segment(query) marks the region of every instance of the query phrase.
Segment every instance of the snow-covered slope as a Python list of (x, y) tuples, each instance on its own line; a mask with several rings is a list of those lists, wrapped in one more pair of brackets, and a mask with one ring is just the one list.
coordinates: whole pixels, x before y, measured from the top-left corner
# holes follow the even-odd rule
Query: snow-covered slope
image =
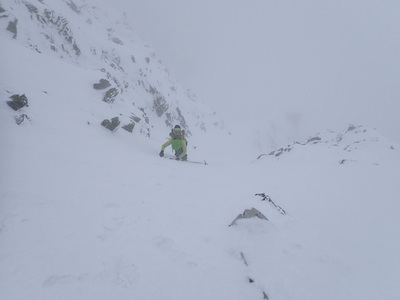
[[(157, 157), (160, 141), (122, 131), (110, 135), (105, 129), (71, 121), (69, 127), (57, 121), (86, 113), (66, 104), (69, 98), (60, 98), (59, 102), (66, 107), (56, 114), (46, 111), (54, 122), (52, 128), (39, 121), (25, 122), (19, 126), (9, 120), (14, 113), (3, 101), (1, 105), (1, 166), (2, 174), (0, 198), (0, 299), (7, 299), (311, 299), (397, 299), (400, 294), (397, 279), (400, 273), (400, 266), (397, 257), (400, 250), (398, 235), (400, 206), (398, 201), (400, 160), (398, 145), (389, 144), (377, 132), (359, 129), (345, 135), (347, 142), (338, 146), (336, 140), (296, 146), (293, 150), (278, 156), (265, 156), (252, 162), (236, 160), (236, 155), (226, 151), (225, 157), (218, 156), (210, 149), (199, 154), (192, 148), (190, 157), (209, 159), (208, 166), (173, 161)], [(252, 218), (234, 220), (247, 209), (255, 208), (268, 219)], [(262, 192), (286, 211), (285, 215), (264, 197), (254, 195)]]
[[(170, 127), (178, 123), (185, 128), (189, 134), (195, 131), (205, 131), (216, 127), (223, 128), (223, 124), (215, 118), (214, 114), (193, 94), (173, 78), (157, 57), (155, 51), (134, 34), (125, 15), (113, 9), (107, 1), (66, 0), (62, 1), (8, 1), (0, 4), (0, 21), (2, 45), (12, 43), (2, 48), (2, 61), (7, 63), (2, 72), (1, 89), (13, 94), (25, 94), (33, 102), (43, 95), (26, 94), (28, 89), (47, 93), (48, 98), (55, 99), (59, 97), (52, 89), (69, 96), (72, 101), (87, 102), (93, 109), (93, 123), (100, 124), (103, 120), (118, 117), (122, 127), (131, 124), (144, 134), (150, 136), (154, 127)], [(36, 53), (28, 56), (20, 52), (16, 55), (13, 48), (19, 45)], [(75, 80), (76, 73), (87, 73), (82, 82)], [(96, 114), (95, 109), (100, 108), (103, 112), (105, 106), (110, 110), (104, 115)], [(65, 72), (60, 65), (68, 65), (69, 72)], [(48, 82), (49, 74), (53, 80)]]
[[(209, 161), (207, 166), (159, 158), (158, 152), (168, 133), (166, 113), (159, 118), (153, 110), (154, 98), (138, 87), (119, 88), (120, 93), (111, 105), (101, 100), (102, 92), (91, 88), (108, 72), (120, 78), (131, 78), (90, 55), (83, 54), (90, 39), (73, 35), (82, 53), (77, 58), (69, 49), (70, 56), (44, 47), (47, 37), (34, 34), (31, 39), (41, 53), (29, 47), (25, 38), (12, 39), (12, 33), (5, 28), (18, 15), (19, 32), (23, 37), (23, 22), (36, 22), (34, 13), (26, 12), (26, 1), (1, 2), (3, 27), (0, 31), (2, 63), (0, 99), (0, 299), (24, 300), (69, 299), (200, 299), (308, 299), (399, 299), (398, 279), (400, 275), (399, 205), (400, 146), (385, 139), (376, 130), (351, 125), (342, 132), (325, 131), (311, 137), (307, 141), (292, 144), (272, 153), (253, 155), (259, 149), (246, 139), (230, 141), (220, 130), (200, 130), (199, 119), (215, 129), (213, 116), (197, 117), (195, 112), (205, 110), (199, 102), (178, 102), (188, 109), (185, 119), (193, 134), (189, 139), (189, 159)], [(62, 15), (78, 19), (67, 23), (72, 27), (89, 18), (101, 27), (99, 8), (74, 6), (79, 1), (52, 1), (52, 9), (61, 9)], [(118, 130), (111, 132), (100, 125), (101, 120), (121, 116), (121, 125), (129, 113), (146, 112), (150, 123), (138, 121), (133, 132)], [(25, 93), (29, 104), (15, 112), (8, 104), (11, 95)], [(47, 1), (37, 1), (33, 3), (41, 12), (49, 7)], [(113, 43), (105, 33), (105, 38), (96, 38), (96, 42), (103, 42), (106, 48)], [(128, 101), (123, 95), (134, 95), (136, 90), (141, 96)], [(59, 50), (65, 41), (53, 42)], [(96, 69), (100, 65), (108, 70), (104, 73)], [(163, 76), (151, 68), (153, 76)], [(150, 138), (146, 137), (148, 127), (151, 132)], [(138, 111), (139, 103), (146, 109)]]

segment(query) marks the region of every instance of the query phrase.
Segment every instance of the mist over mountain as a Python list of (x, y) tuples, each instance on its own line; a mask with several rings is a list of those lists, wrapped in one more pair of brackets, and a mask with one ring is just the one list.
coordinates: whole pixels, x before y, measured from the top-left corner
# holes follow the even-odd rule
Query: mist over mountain
[[(271, 134), (270, 127), (283, 128), (278, 135), (290, 135), (292, 139), (306, 138), (308, 134), (326, 128), (340, 130), (349, 123), (362, 124), (379, 129), (383, 134), (400, 141), (400, 128), (396, 113), (399, 108), (400, 94), (397, 83), (400, 79), (399, 62), (400, 43), (397, 37), (400, 33), (399, 15), (400, 3), (396, 1), (386, 0), (380, 2), (367, 0), (317, 2), (309, 0), (303, 1), (268, 1), (254, 0), (250, 1), (230, 0), (212, 1), (174, 0), (166, 2), (151, 0), (126, 1), (116, 0), (115, 4), (124, 8), (139, 34), (144, 35), (156, 47), (168, 66), (203, 99), (218, 109), (232, 125), (247, 126), (238, 120), (239, 113), (248, 121), (261, 120), (260, 124), (251, 124), (248, 131), (262, 127)], [(296, 116), (296, 125), (292, 121), (292, 115)]]

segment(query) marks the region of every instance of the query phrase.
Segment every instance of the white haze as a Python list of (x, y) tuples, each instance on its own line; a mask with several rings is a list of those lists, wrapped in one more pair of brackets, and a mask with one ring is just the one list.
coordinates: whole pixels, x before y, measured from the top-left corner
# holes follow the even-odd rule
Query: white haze
[(381, 1), (365, 0), (343, 1), (275, 1), (205, 0), (201, 1), (185, 0), (158, 1), (154, 0), (139, 0), (135, 1), (113, 0), (115, 4), (123, 8), (134, 27), (157, 51), (164, 62), (180, 80), (227, 118), (243, 127), (244, 120), (251, 126), (283, 126), (288, 122), (292, 127), (293, 136), (300, 137), (321, 128), (339, 128), (351, 122), (376, 127), (389, 137), (400, 140), (400, 126), (397, 118), (400, 96), (399, 88), (400, 70), (400, 22), (398, 17), (400, 12), (400, 1)]

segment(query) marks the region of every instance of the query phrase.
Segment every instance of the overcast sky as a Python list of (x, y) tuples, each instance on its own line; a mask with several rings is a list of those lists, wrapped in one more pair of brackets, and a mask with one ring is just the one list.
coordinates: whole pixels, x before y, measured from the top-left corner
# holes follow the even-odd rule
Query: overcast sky
[(239, 111), (252, 119), (290, 115), (297, 115), (303, 124), (314, 124), (322, 130), (344, 124), (353, 123), (377, 127), (384, 133), (400, 140), (400, 124), (398, 115), (400, 111), (400, 0), (268, 0), (204, 0), (200, 1), (188, 0), (113, 0), (112, 2), (124, 9), (134, 30), (153, 47), (174, 76), (203, 99), (224, 114), (233, 114)]

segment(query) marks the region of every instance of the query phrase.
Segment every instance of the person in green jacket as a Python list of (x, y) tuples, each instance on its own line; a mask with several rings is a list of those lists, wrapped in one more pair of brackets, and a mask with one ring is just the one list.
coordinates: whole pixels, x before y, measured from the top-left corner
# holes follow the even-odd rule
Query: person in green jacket
[(161, 148), (161, 152), (159, 153), (160, 157), (164, 157), (164, 149), (170, 145), (172, 146), (172, 148), (175, 152), (176, 160), (181, 160), (186, 161), (187, 159), (187, 141), (184, 135), (184, 132), (179, 125), (176, 125), (171, 131), (170, 135), (171, 137), (167, 142), (163, 144)]

